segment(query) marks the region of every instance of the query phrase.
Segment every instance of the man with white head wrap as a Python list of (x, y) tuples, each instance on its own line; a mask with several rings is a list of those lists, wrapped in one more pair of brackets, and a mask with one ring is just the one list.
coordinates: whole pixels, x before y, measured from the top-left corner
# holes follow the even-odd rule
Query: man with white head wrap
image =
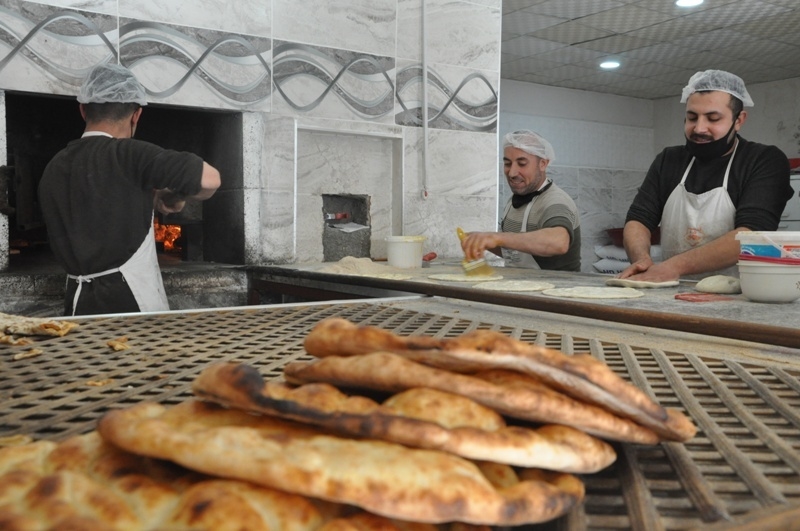
[(580, 250), (581, 244), (580, 219), (576, 205), (569, 195), (553, 183), (546, 175), (547, 166), (555, 159), (554, 151), (549, 142), (537, 133), (529, 130), (522, 130), (506, 134), (503, 140), (504, 158), (504, 172), (509, 186), (513, 194), (506, 205), (500, 226), (501, 232), (472, 232), (461, 242), (466, 257), (473, 260), (483, 256), (484, 251), (489, 250), (504, 257), (507, 266), (556, 270), (580, 271)]
[[(681, 102), (686, 104), (684, 123), (685, 145), (668, 147), (655, 158), (627, 214), (623, 238), (625, 248), (631, 263), (618, 277), (653, 282), (675, 280), (681, 277), (696, 277), (711, 272), (737, 275), (734, 264), (738, 261), (739, 245), (734, 235), (741, 231), (773, 231), (777, 229), (782, 211), (793, 193), (790, 183), (788, 158), (778, 147), (747, 141), (738, 134), (748, 115), (744, 108), (754, 105), (742, 79), (731, 73), (719, 70), (705, 70), (692, 76), (682, 93)], [(663, 261), (655, 264), (650, 255), (651, 232), (660, 226)]]
[(72, 141), (46, 165), (39, 187), (39, 196), (51, 250), (68, 275), (65, 302), (65, 315), (79, 315), (169, 310), (156, 254), (153, 227), (154, 207), (166, 214), (181, 211), (186, 199), (204, 200), (212, 196), (220, 184), (220, 173), (195, 154), (169, 150), (132, 138), (147, 101), (145, 89), (127, 68), (114, 64), (100, 64), (91, 69), (78, 94), (79, 109), (86, 123), (85, 131), (81, 138)]

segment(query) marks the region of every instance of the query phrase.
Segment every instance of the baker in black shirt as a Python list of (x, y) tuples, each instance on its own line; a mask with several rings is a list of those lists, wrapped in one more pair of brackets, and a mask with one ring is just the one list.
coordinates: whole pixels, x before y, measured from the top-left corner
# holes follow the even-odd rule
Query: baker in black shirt
[(57, 260), (68, 274), (64, 315), (77, 315), (161, 311), (169, 309), (155, 250), (153, 227), (154, 208), (165, 214), (181, 211), (187, 198), (202, 200), (211, 197), (220, 185), (220, 173), (194, 153), (169, 150), (132, 138), (146, 102), (146, 91), (129, 70), (118, 64), (100, 64), (90, 71), (78, 94), (79, 109), (87, 124), (81, 139), (73, 140), (47, 164), (39, 186), (39, 198), (51, 248)]
[[(619, 274), (620, 278), (657, 282), (706, 273), (734, 274), (740, 245), (734, 236), (741, 231), (775, 231), (786, 203), (793, 195), (789, 175), (790, 169), (787, 157), (778, 147), (747, 141), (738, 134), (748, 116), (743, 107), (753, 107), (753, 102), (742, 79), (731, 73), (719, 70), (708, 70), (694, 74), (683, 91), (681, 101), (686, 104), (684, 123), (685, 145), (665, 148), (654, 160), (627, 214), (622, 241), (632, 265)], [(651, 232), (659, 226), (664, 261), (655, 264), (650, 255)]]

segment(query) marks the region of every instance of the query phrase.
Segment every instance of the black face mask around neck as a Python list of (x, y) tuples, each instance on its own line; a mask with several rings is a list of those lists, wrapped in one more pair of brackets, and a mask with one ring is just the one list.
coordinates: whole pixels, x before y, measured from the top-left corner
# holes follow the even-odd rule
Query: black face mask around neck
[(735, 133), (729, 141), (730, 134), (734, 129), (738, 114), (734, 119), (732, 126), (726, 134), (719, 139), (706, 143), (699, 143), (692, 141), (687, 138), (685, 147), (690, 154), (702, 162), (706, 162), (722, 156), (729, 151), (736, 137)]

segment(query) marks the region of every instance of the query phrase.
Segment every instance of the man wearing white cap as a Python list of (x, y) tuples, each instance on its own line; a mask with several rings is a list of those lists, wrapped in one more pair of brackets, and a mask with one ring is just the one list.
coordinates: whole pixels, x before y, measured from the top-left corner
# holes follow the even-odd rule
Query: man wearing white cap
[[(790, 184), (788, 158), (778, 147), (749, 142), (737, 134), (748, 116), (743, 107), (753, 107), (753, 102), (740, 77), (722, 70), (706, 70), (693, 75), (683, 90), (681, 102), (686, 104), (684, 123), (685, 145), (666, 148), (655, 158), (627, 214), (623, 239), (631, 265), (617, 276), (634, 280), (657, 282), (710, 273), (736, 274), (734, 266), (738, 259), (739, 245), (734, 235), (741, 231), (776, 231), (783, 208), (793, 193)], [(663, 262), (654, 263), (650, 255), (651, 233), (660, 225)]]
[(580, 249), (581, 245), (580, 218), (575, 204), (569, 195), (553, 183), (546, 175), (546, 168), (555, 158), (554, 150), (549, 142), (536, 132), (523, 130), (506, 134), (503, 140), (504, 156), (504, 172), (509, 186), (513, 194), (506, 205), (500, 226), (502, 232), (470, 232), (461, 244), (467, 259), (474, 260), (483, 256), (484, 251), (488, 250), (504, 257), (507, 266), (555, 270), (580, 271)]
[(169, 150), (133, 138), (146, 98), (146, 91), (129, 70), (117, 64), (100, 64), (91, 69), (78, 94), (79, 109), (86, 122), (85, 133), (55, 155), (45, 168), (39, 187), (39, 197), (51, 249), (58, 261), (68, 274), (65, 303), (65, 315), (76, 315), (160, 311), (169, 309), (155, 250), (153, 227), (154, 207), (164, 214), (182, 210), (186, 198), (202, 200), (211, 197), (220, 185), (220, 173), (195, 154)]

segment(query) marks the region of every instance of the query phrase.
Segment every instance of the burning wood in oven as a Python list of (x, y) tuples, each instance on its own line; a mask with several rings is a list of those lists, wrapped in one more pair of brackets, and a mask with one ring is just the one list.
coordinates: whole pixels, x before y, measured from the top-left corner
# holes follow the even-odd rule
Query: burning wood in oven
[(178, 240), (181, 236), (181, 225), (175, 225), (161, 224), (158, 219), (154, 219), (155, 242), (163, 244), (164, 251), (176, 251), (180, 250), (180, 245), (178, 245)]

